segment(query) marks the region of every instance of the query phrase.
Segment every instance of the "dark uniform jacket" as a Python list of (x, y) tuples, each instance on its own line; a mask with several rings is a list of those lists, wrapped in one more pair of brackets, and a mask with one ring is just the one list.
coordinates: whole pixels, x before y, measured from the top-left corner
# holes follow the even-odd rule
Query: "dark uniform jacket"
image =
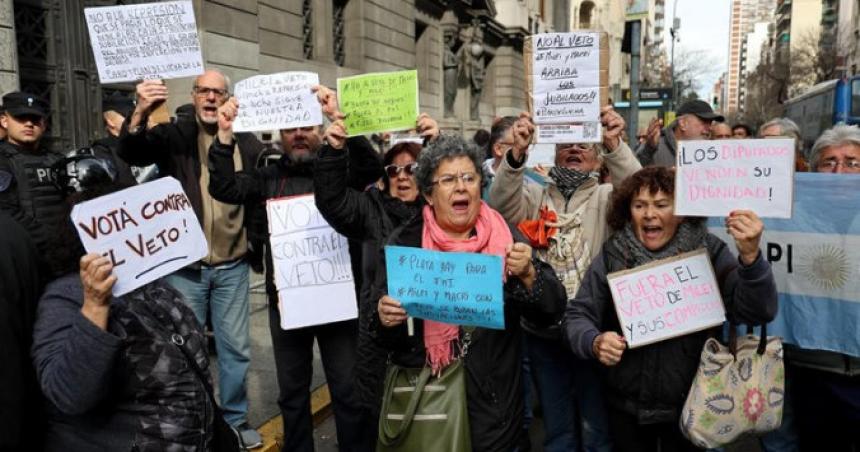
[(112, 162), (117, 173), (117, 182), (124, 187), (136, 185), (137, 181), (130, 166), (122, 159), (118, 156), (119, 138), (112, 135), (109, 135), (95, 141), (91, 144), (91, 148), (95, 156)]
[(5, 212), (0, 211), (0, 297), (0, 353), (4, 362), (0, 369), (0, 444), (0, 451), (39, 450), (39, 443), (44, 428), (39, 410), (41, 396), (30, 356), (30, 349), (37, 304), (42, 288), (40, 283), (36, 249), (26, 231)]
[[(519, 278), (509, 278), (504, 285), (504, 313), (506, 330), (475, 328), (465, 359), (467, 403), (473, 452), (509, 452), (516, 448), (522, 429), (524, 402), (522, 380), (522, 356), (520, 315), (527, 316), (541, 305), (552, 305), (566, 298), (565, 289), (550, 266), (533, 257), (532, 262), (537, 272), (536, 282), (530, 292)], [(381, 344), (392, 351), (392, 362), (405, 367), (420, 368), (426, 364), (426, 354), (423, 341), (423, 321), (414, 318), (414, 336), (408, 336), (406, 323), (390, 328), (381, 325), (377, 316), (373, 322), (372, 328)], [(395, 230), (386, 241), (387, 245), (422, 247), (423, 215), (417, 215), (408, 222)], [(371, 296), (377, 300), (387, 293), (384, 250), (381, 246), (377, 252), (377, 270)], [(515, 228), (511, 228), (515, 241), (528, 243)]]
[[(622, 359), (617, 365), (605, 368), (607, 403), (613, 408), (637, 417), (641, 424), (677, 422), (697, 369), (704, 344), (708, 337), (720, 335), (718, 327), (623, 351)], [(565, 315), (565, 330), (574, 354), (583, 359), (594, 359), (592, 345), (596, 336), (605, 331), (613, 331), (622, 334), (607, 281), (607, 274), (631, 268), (623, 254), (610, 238), (603, 246), (601, 253), (593, 261), (575, 299), (569, 303)], [(725, 243), (708, 233), (706, 243), (728, 317), (737, 323), (758, 324), (767, 323), (775, 317), (777, 310), (777, 294), (771, 267), (760, 255), (750, 267), (740, 265)]]
[(6, 212), (29, 233), (40, 255), (44, 257), (49, 250), (58, 245), (54, 240), (60, 229), (61, 222), (69, 221), (65, 215), (68, 210), (65, 205), (64, 196), (56, 185), (52, 166), (64, 157), (60, 153), (44, 150), (34, 153), (25, 152), (7, 141), (2, 141), (0, 145), (0, 209)]

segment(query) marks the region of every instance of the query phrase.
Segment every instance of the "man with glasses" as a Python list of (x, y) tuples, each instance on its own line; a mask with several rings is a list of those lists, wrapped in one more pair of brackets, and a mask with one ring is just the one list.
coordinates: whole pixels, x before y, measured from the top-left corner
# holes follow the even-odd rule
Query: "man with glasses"
[[(64, 156), (46, 149), (42, 145), (42, 139), (46, 130), (49, 106), (46, 101), (33, 94), (22, 92), (13, 92), (3, 97), (4, 112), (0, 116), (0, 124), (7, 132), (6, 140), (0, 143), (0, 209), (5, 211), (28, 231), (40, 255), (44, 257), (56, 244), (54, 238), (61, 222), (67, 220), (64, 216), (64, 196), (55, 186), (52, 166)], [(50, 262), (44, 261), (44, 265), (50, 266)]]
[[(172, 176), (180, 181), (197, 215), (207, 240), (209, 252), (201, 261), (178, 271), (168, 277), (169, 282), (182, 293), (201, 324), (206, 324), (207, 312), (211, 318), (218, 358), (220, 404), (226, 421), (239, 431), (246, 448), (262, 446), (261, 436), (247, 424), (248, 403), (246, 387), (250, 356), (249, 309), (249, 267), (246, 257), (248, 250), (246, 223), (260, 207), (252, 204), (238, 205), (223, 203), (210, 196), (208, 163), (209, 151), (218, 130), (218, 109), (228, 98), (230, 87), (226, 76), (215, 70), (208, 70), (195, 79), (191, 95), (195, 114), (194, 120), (178, 121), (146, 127), (150, 114), (168, 100), (168, 88), (159, 80), (146, 80), (137, 85), (137, 105), (122, 127), (118, 154), (129, 164), (140, 166), (157, 164), (161, 174)], [(237, 133), (233, 147), (238, 151), (231, 154), (237, 171), (253, 167), (263, 146), (252, 133)]]
[[(857, 450), (860, 445), (856, 429), (860, 422), (860, 358), (833, 351), (805, 349), (786, 342), (784, 346), (785, 357), (786, 389), (785, 407), (781, 428), (763, 438), (763, 450), (790, 450), (786, 445), (803, 450)], [(857, 126), (837, 125), (822, 133), (812, 146), (810, 158), (811, 172), (842, 174), (842, 177), (855, 178), (860, 188), (860, 130)], [(836, 209), (846, 209), (856, 216), (857, 206), (849, 203)], [(775, 125), (770, 122), (760, 129), (764, 133)], [(821, 223), (825, 229), (831, 228), (826, 219), (822, 219)], [(829, 269), (823, 267), (822, 272), (828, 273)]]

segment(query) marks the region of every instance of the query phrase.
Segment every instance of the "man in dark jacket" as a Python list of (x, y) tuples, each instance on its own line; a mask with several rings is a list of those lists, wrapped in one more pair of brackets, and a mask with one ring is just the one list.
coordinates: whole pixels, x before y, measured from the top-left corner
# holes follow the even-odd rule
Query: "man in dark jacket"
[(653, 121), (649, 126), (647, 140), (636, 148), (635, 153), (642, 166), (654, 165), (659, 166), (675, 166), (677, 147), (677, 142), (683, 140), (703, 140), (708, 139), (710, 131), (710, 124), (714, 121), (722, 122), (726, 119), (721, 115), (715, 113), (709, 104), (700, 100), (693, 100), (682, 104), (676, 113), (678, 118), (660, 132), (659, 126), (655, 127), (660, 121)]
[[(147, 80), (137, 86), (137, 106), (123, 126), (120, 138), (119, 156), (130, 164), (142, 166), (157, 164), (161, 174), (174, 177), (180, 181), (200, 222), (209, 246), (209, 254), (198, 263), (178, 271), (168, 277), (168, 282), (182, 292), (201, 324), (205, 324), (207, 313), (210, 310), (218, 358), (220, 401), (226, 420), (240, 431), (247, 447), (262, 446), (261, 436), (246, 423), (248, 406), (246, 383), (250, 358), (249, 307), (248, 302), (249, 282), (249, 266), (245, 258), (248, 249), (245, 222), (253, 213), (254, 205), (233, 205), (220, 202), (209, 195), (209, 172), (207, 168), (209, 150), (217, 131), (217, 109), (228, 99), (230, 81), (219, 71), (208, 70), (195, 79), (191, 97), (197, 115), (194, 121), (179, 121), (158, 125), (146, 130), (147, 117), (168, 98), (167, 88), (158, 80)], [(236, 169), (252, 168), (263, 145), (251, 134), (239, 134), (234, 146), (239, 150), (233, 155)]]
[[(281, 330), (277, 291), (275, 285), (271, 254), (266, 240), (264, 250), (266, 265), (266, 288), (269, 301), (269, 321), (272, 338), (279, 389), (278, 403), (283, 417), (284, 435), (282, 450), (292, 452), (313, 452), (313, 427), (310, 412), (310, 386), (312, 377), (313, 341), (317, 339), (333, 404), (339, 446), (341, 451), (373, 451), (375, 435), (369, 435), (353, 387), (353, 374), (356, 358), (357, 321), (352, 320), (290, 330)], [(234, 165), (235, 157), (232, 123), (238, 112), (237, 103), (232, 98), (219, 109), (219, 131), (209, 153), (210, 191), (214, 198), (228, 203), (265, 203), (266, 199), (313, 193), (313, 163), (323, 140), (318, 126), (285, 129), (281, 130), (281, 142), (285, 155), (275, 163), (258, 169), (253, 167), (237, 172)], [(352, 170), (350, 185), (363, 187), (381, 177), (381, 164), (376, 168), (365, 163), (363, 172), (357, 165)], [(368, 162), (367, 153), (374, 154), (373, 149), (364, 137), (349, 140), (355, 150), (363, 149), (365, 153), (356, 152), (356, 162)], [(359, 247), (350, 245), (351, 257), (355, 260)], [(359, 274), (356, 263), (353, 263), (354, 274)], [(261, 229), (258, 234), (266, 234), (268, 229)], [(264, 221), (257, 227), (268, 228)]]
[(37, 304), (41, 290), (36, 250), (27, 232), (5, 212), (0, 211), (0, 263), (0, 353), (4, 358), (4, 364), (0, 369), (0, 451), (14, 451), (26, 449), (40, 450), (37, 443), (43, 430), (39, 413), (40, 395), (30, 355), (30, 348)]
[[(5, 141), (0, 142), (0, 209), (6, 212), (28, 232), (41, 256), (45, 256), (48, 250), (56, 246), (53, 239), (53, 234), (64, 217), (64, 197), (60, 190), (55, 186), (52, 166), (62, 158), (61, 154), (47, 150), (42, 145), (42, 138), (46, 129), (49, 106), (47, 102), (32, 94), (21, 92), (14, 92), (2, 97), (5, 111), (0, 117), (0, 124), (9, 133)], [(49, 268), (49, 261), (42, 264)]]

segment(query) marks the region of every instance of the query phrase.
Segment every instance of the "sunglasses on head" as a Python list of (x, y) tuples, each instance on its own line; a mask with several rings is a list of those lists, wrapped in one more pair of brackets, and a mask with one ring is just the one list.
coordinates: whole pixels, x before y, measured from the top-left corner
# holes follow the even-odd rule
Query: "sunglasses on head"
[(408, 176), (414, 175), (415, 169), (418, 163), (414, 162), (403, 166), (392, 164), (385, 166), (385, 170), (388, 177), (393, 178), (398, 176), (401, 171), (405, 171)]

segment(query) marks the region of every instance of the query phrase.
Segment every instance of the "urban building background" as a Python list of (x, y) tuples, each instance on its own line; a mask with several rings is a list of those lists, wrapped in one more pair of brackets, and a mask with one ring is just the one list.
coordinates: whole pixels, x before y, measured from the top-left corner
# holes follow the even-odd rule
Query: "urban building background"
[(720, 111), (733, 121), (742, 121), (755, 125), (782, 114), (781, 103), (804, 92), (817, 83), (857, 74), (860, 57), (860, 0), (731, 0), (730, 49), (726, 72), (713, 87), (711, 100)]
[[(630, 85), (630, 54), (623, 52), (625, 33), (625, 3), (615, 0), (254, 0), (193, 0), (206, 66), (222, 69), (234, 82), (255, 74), (301, 69), (318, 72), (322, 83), (334, 87), (337, 78), (362, 73), (416, 68), (419, 73), (420, 109), (437, 118), (444, 128), (461, 130), (465, 134), (490, 126), (494, 117), (516, 114), (526, 107), (522, 52), (524, 38), (533, 33), (586, 29), (606, 32), (610, 40), (610, 97), (619, 102)], [(55, 150), (81, 146), (102, 135), (100, 107), (102, 97), (116, 91), (133, 93), (133, 84), (100, 86), (89, 43), (82, 8), (147, 2), (139, 0), (0, 0), (0, 93), (23, 89), (48, 98), (53, 112), (46, 141)], [(641, 37), (642, 54), (640, 79), (643, 86), (666, 87), (669, 81), (664, 35), (664, 0), (648, 0), (648, 15), (642, 20)], [(446, 32), (455, 37), (451, 50), (461, 63), (453, 112), (446, 116), (444, 109), (444, 58), (446, 54)], [(168, 106), (172, 110), (190, 100), (191, 79), (167, 80), (171, 95)], [(472, 114), (472, 98), (477, 98), (477, 116)], [(474, 47), (479, 47), (478, 56), (470, 55)]]

